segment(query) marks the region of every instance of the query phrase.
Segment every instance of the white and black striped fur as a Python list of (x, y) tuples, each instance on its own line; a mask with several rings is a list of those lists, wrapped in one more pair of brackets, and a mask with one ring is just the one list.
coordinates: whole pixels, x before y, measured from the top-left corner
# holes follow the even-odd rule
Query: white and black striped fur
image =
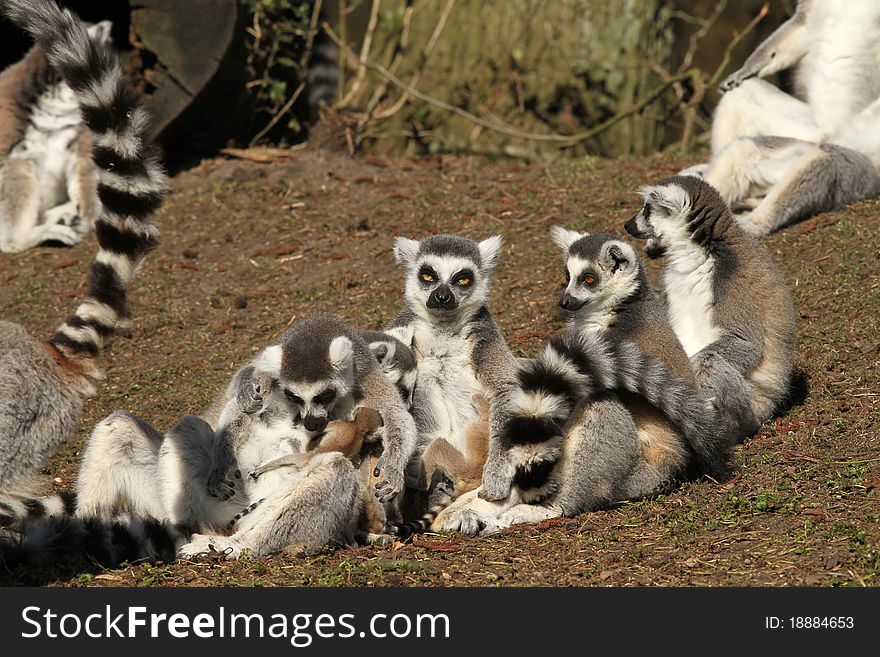
[(74, 16), (48, 0), (2, 0), (1, 11), (32, 34), (44, 50), (49, 61), (75, 93), (85, 124), (93, 133), (94, 147), (92, 155), (100, 171), (98, 194), (103, 208), (95, 224), (99, 249), (91, 270), (87, 297), (47, 342), (35, 339), (16, 323), (0, 322), (0, 491), (14, 490), (22, 480), (37, 471), (76, 428), (84, 399), (92, 394), (102, 374), (97, 361), (106, 338), (129, 316), (127, 289), (145, 255), (156, 245), (156, 227), (151, 219), (166, 195), (166, 181), (156, 151), (147, 135), (147, 117), (133, 93), (126, 87), (121, 67), (114, 52), (90, 38), (85, 26)]
[[(456, 235), (436, 235), (420, 241), (401, 237), (396, 239), (394, 250), (396, 261), (405, 268), (405, 305), (391, 326), (410, 328), (417, 367), (413, 411), (419, 435), (418, 454), (422, 453), (436, 438), (446, 440), (467, 458), (469, 427), (481, 415), (474, 399), (478, 394), (487, 400), (489, 407), (488, 454), (483, 472), (482, 494), (497, 500), (507, 497), (514, 476), (501, 436), (510, 391), (514, 385), (515, 360), (487, 306), (492, 272), (500, 257), (501, 239), (496, 236), (479, 242)], [(420, 457), (411, 466), (413, 481), (430, 481), (433, 473), (423, 473)]]
[[(18, 62), (0, 73), (0, 252), (20, 252), (48, 241), (70, 246), (78, 243), (91, 231), (100, 208), (97, 193), (98, 171), (92, 159), (92, 135), (83, 122), (77, 97), (55, 69), (51, 67), (43, 47), (37, 44)], [(104, 21), (88, 28), (88, 33), (103, 48), (110, 43), (110, 22)]]
[[(745, 380), (744, 392), (751, 408), (752, 421), (762, 422), (770, 418), (787, 397), (793, 368), (796, 326), (795, 308), (784, 278), (764, 248), (733, 219), (725, 202), (711, 185), (693, 176), (675, 176), (640, 190), (646, 204), (624, 227), (635, 237), (657, 240), (665, 252), (663, 283), (672, 325), (692, 363), (700, 386), (715, 386), (718, 372), (731, 369)], [(733, 417), (749, 414), (735, 395), (725, 395), (721, 404), (722, 411)]]

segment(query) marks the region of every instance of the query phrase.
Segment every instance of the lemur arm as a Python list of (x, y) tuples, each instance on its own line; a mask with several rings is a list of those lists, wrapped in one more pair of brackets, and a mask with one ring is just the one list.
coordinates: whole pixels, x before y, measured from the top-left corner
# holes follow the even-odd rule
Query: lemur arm
[(376, 484), (376, 495), (383, 504), (391, 500), (404, 489), (405, 469), (416, 448), (417, 431), (414, 419), (404, 405), (398, 392), (382, 373), (379, 367), (373, 367), (362, 379), (361, 384), (364, 394), (361, 406), (377, 410), (384, 424), (382, 443), (383, 451), (377, 462), (376, 476), (381, 477)]
[(237, 486), (241, 481), (241, 474), (237, 467), (237, 450), (250, 431), (250, 427), (255, 414), (263, 408), (265, 399), (271, 391), (273, 383), (271, 378), (263, 372), (258, 373), (253, 365), (249, 365), (239, 370), (234, 376), (231, 387), (232, 395), (220, 415), (216, 431), (211, 458), (211, 468), (208, 479), (208, 494), (223, 499), (229, 499), (235, 494)]
[(806, 25), (806, 12), (799, 6), (794, 15), (782, 25), (758, 46), (746, 60), (741, 68), (727, 77), (719, 86), (719, 90), (723, 93), (734, 89), (747, 79), (756, 76), (762, 78), (793, 66), (807, 53), (810, 43)]
[(691, 362), (696, 366), (704, 359), (713, 354), (719, 355), (744, 376), (748, 376), (759, 364), (763, 355), (763, 337), (745, 329), (735, 329), (729, 331), (719, 339), (705, 347), (691, 357)]
[(496, 328), (494, 334), (478, 343), (474, 351), (474, 362), (478, 380), (486, 393), (489, 409), (489, 427), (487, 456), (483, 471), (479, 497), (491, 501), (502, 500), (509, 495), (515, 472), (509, 452), (510, 447), (505, 438), (505, 429), (511, 414), (510, 405), (511, 397), (516, 386), (517, 361)]

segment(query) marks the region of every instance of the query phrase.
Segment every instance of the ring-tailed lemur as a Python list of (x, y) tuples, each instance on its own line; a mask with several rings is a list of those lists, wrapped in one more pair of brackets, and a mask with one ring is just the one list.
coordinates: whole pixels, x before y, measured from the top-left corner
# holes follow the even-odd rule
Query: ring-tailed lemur
[(740, 138), (732, 141), (714, 157), (704, 175), (704, 179), (716, 189), (733, 210), (738, 212), (735, 217), (743, 229), (758, 235), (764, 235), (822, 212), (835, 210), (855, 201), (880, 196), (880, 100), (878, 100), (821, 143), (774, 136)]
[[(880, 138), (877, 104), (880, 90), (880, 4), (872, 0), (856, 0), (848, 3), (801, 0), (794, 15), (753, 52), (741, 69), (730, 75), (719, 87), (724, 94), (712, 118), (712, 161), (683, 170), (683, 174), (702, 176), (720, 192), (746, 230), (762, 235), (820, 212), (834, 210), (851, 202), (880, 195)], [(759, 78), (793, 67), (797, 98)], [(650, 253), (658, 252), (651, 239), (645, 249)]]
[(402, 237), (396, 238), (394, 250), (396, 261), (406, 269), (405, 306), (391, 325), (396, 328), (411, 327), (412, 347), (417, 363), (413, 411), (419, 434), (418, 454), (412, 463), (413, 479), (418, 482), (430, 481), (433, 473), (424, 472), (421, 455), (434, 439), (444, 439), (470, 460), (472, 448), (468, 443), (472, 423), (479, 419), (479, 409), (474, 402), (475, 396), (481, 396), (488, 401), (488, 446), (480, 490), (484, 496), (501, 499), (507, 496), (513, 477), (501, 433), (505, 420), (510, 391), (513, 387), (516, 362), (487, 306), (492, 272), (500, 257), (501, 237), (495, 236), (479, 242), (456, 235), (436, 235), (420, 241)]
[[(49, 241), (71, 246), (78, 243), (91, 231), (100, 209), (97, 191), (99, 172), (92, 159), (92, 134), (83, 122), (78, 97), (51, 64), (43, 46), (36, 43), (23, 59), (0, 73), (0, 252), (19, 252)], [(99, 48), (109, 48), (111, 23), (103, 21), (86, 29)]]
[[(394, 495), (415, 440), (415, 428), (402, 399), (411, 395), (409, 388), (399, 392), (394, 385), (411, 380), (404, 346), (397, 343), (394, 355), (387, 349), (396, 336), (375, 334), (376, 361), (359, 333), (332, 317), (318, 316), (297, 322), (284, 333), (280, 344), (271, 346), (238, 372), (203, 418), (185, 417), (164, 436), (129, 413), (114, 413), (96, 426), (84, 452), (78, 483), (78, 513), (82, 534), (96, 526), (94, 551), (112, 555), (118, 552), (102, 543), (109, 538), (135, 546), (144, 539), (137, 523), (127, 535), (127, 522), (117, 521), (115, 532), (108, 537), (103, 527), (120, 513), (136, 519), (153, 518), (161, 521), (152, 531), (167, 530), (163, 543), (179, 547), (186, 556), (220, 547), (236, 558), (245, 547), (255, 555), (276, 551), (291, 543), (316, 548), (333, 539), (349, 541), (359, 525), (371, 539), (381, 538), (384, 516), (381, 502)], [(351, 462), (348, 457), (374, 428), (366, 409), (374, 409), (383, 420), (383, 452), (376, 463), (364, 458)], [(59, 520), (50, 519), (45, 527), (26, 527), (23, 540), (36, 552), (51, 553), (58, 542), (69, 540), (69, 536), (52, 537)], [(9, 515), (57, 513), (58, 500), (42, 503), (31, 500)], [(231, 537), (196, 535), (185, 545), (193, 532), (230, 533)], [(146, 542), (142, 556), (156, 557)], [(359, 408), (353, 422), (345, 422)], [(312, 448), (315, 453), (297, 458)], [(336, 448), (348, 445), (342, 454)]]
[[(280, 344), (269, 347), (250, 365), (238, 371), (223, 397), (227, 400), (214, 433), (204, 421), (195, 422), (195, 430), (168, 434), (160, 451), (159, 463), (165, 489), (186, 488), (172, 498), (190, 500), (185, 516), (170, 515), (173, 521), (194, 525), (202, 517), (211, 515), (210, 506), (219, 504), (222, 512), (211, 526), (228, 525), (232, 511), (267, 498), (238, 521), (231, 536), (197, 536), (180, 550), (184, 556), (218, 548), (234, 557), (247, 547), (253, 555), (266, 554), (293, 543), (317, 547), (336, 537), (348, 539), (355, 530), (362, 505), (360, 487), (353, 464), (338, 453), (311, 456), (303, 468), (275, 468), (254, 478), (249, 475), (277, 458), (279, 443), (286, 440), (299, 441), (290, 452), (306, 452), (312, 434), (324, 432), (331, 420), (350, 420), (359, 406), (377, 411), (382, 419), (382, 453), (374, 470), (383, 477), (375, 485), (375, 494), (383, 504), (403, 490), (404, 469), (415, 445), (415, 426), (395, 386), (387, 380), (367, 344), (357, 331), (330, 316), (315, 316), (297, 322), (283, 334)], [(194, 467), (200, 473), (172, 481), (170, 477)], [(255, 387), (252, 378), (258, 374), (269, 378)], [(276, 475), (289, 478), (280, 486), (271, 481)], [(84, 489), (80, 483), (81, 504), (86, 504)], [(177, 458), (162, 458), (173, 449)], [(204, 447), (206, 435), (212, 443)]]
[[(573, 316), (567, 329), (553, 338), (540, 357), (519, 367), (519, 383), (505, 433), (516, 469), (515, 487), (506, 501), (492, 505), (470, 495), (441, 513), (434, 525), (439, 529), (476, 533), (484, 524), (493, 528), (560, 514), (572, 515), (612, 503), (662, 492), (687, 475), (708, 474), (720, 479), (730, 476), (730, 448), (742, 428), (721, 423), (712, 402), (697, 388), (690, 362), (671, 327), (665, 306), (652, 290), (642, 264), (633, 248), (613, 235), (589, 235), (555, 227), (552, 238), (566, 252), (566, 288), (559, 305)], [(626, 427), (613, 445), (605, 445), (607, 430), (592, 433), (601, 422), (592, 416), (594, 409), (606, 409), (617, 426)], [(733, 380), (722, 392), (745, 394)], [(547, 504), (538, 510), (518, 509), (542, 502)]]
[(717, 191), (704, 181), (692, 176), (674, 176), (640, 190), (646, 205), (624, 227), (635, 237), (657, 240), (666, 253), (663, 281), (672, 325), (694, 366), (699, 381), (712, 386), (713, 370), (730, 366), (749, 382), (751, 407), (758, 423), (769, 419), (788, 394), (793, 367), (796, 326), (796, 311), (784, 278), (766, 251), (755, 238), (740, 228)]
[(103, 208), (95, 222), (99, 249), (92, 266), (86, 298), (47, 342), (31, 338), (20, 325), (0, 321), (0, 491), (13, 489), (16, 481), (35, 473), (73, 432), (79, 419), (84, 398), (91, 395), (102, 376), (97, 360), (106, 339), (129, 314), (127, 290), (143, 258), (158, 243), (152, 216), (161, 205), (168, 189), (156, 150), (148, 136), (147, 115), (125, 83), (122, 69), (114, 52), (90, 37), (81, 20), (49, 0), (2, 0), (1, 11), (32, 34), (44, 50), (51, 65), (61, 74), (77, 98), (86, 125), (93, 133), (94, 148), (92, 155), (100, 173), (97, 191)]
[[(712, 154), (716, 154), (735, 138), (757, 136), (789, 137), (817, 143), (837, 132), (880, 96), (880, 4), (873, 0), (851, 0), (847, 2), (820, 0), (799, 0), (795, 14), (755, 49), (740, 69), (721, 82), (720, 89), (724, 94), (713, 118), (712, 133)], [(790, 67), (795, 69), (795, 98), (762, 79)]]

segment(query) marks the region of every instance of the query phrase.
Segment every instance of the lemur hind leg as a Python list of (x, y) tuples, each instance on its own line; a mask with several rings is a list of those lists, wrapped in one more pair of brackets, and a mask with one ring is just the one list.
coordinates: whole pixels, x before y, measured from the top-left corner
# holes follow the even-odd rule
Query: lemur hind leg
[(715, 111), (711, 132), (711, 152), (714, 157), (733, 140), (741, 137), (774, 136), (793, 138), (817, 143), (826, 136), (821, 128), (815, 123), (809, 106), (805, 103), (779, 89), (770, 83), (759, 79), (747, 79), (739, 86), (723, 95)]
[(228, 558), (237, 559), (246, 551), (252, 556), (272, 554), (294, 545), (308, 550), (322, 547), (332, 540), (352, 541), (363, 502), (360, 489), (352, 463), (337, 451), (317, 456), (310, 461), (302, 475), (289, 489), (263, 502), (249, 514), (242, 518), (235, 533), (228, 537), (195, 535), (190, 543), (181, 548), (179, 556), (186, 557), (208, 552), (224, 552)]
[(718, 431), (731, 437), (731, 441), (740, 442), (760, 431), (761, 423), (755, 414), (751, 401), (753, 394), (752, 387), (736, 368), (713, 349), (711, 345), (691, 357), (697, 386), (701, 394), (715, 408), (719, 422), (723, 428)]
[(600, 509), (619, 501), (642, 498), (655, 493), (668, 485), (667, 478), (644, 460), (642, 453), (637, 428), (631, 413), (614, 395), (606, 394), (585, 403), (574, 413), (566, 428), (563, 455), (554, 475), (558, 482), (558, 490), (555, 496), (543, 504), (517, 504), (502, 513), (496, 520), (487, 522), (483, 533), (490, 534), (517, 524), (533, 523), (561, 516), (572, 517), (584, 512)]
[(788, 170), (796, 163), (797, 159), (809, 151), (817, 147), (813, 144), (788, 138), (774, 137), (750, 137), (733, 139), (714, 157), (704, 179), (718, 191), (731, 208), (743, 205), (757, 205), (764, 196), (780, 181), (784, 178)]
[(765, 235), (819, 213), (834, 210), (855, 201), (876, 196), (880, 191), (880, 178), (874, 166), (866, 156), (842, 147), (809, 145), (802, 148), (798, 156), (784, 169), (784, 174), (751, 213), (737, 217), (742, 228), (757, 235)]
[(164, 517), (173, 522), (186, 525), (204, 531), (224, 531), (233, 517), (250, 502), (242, 488), (225, 500), (208, 493), (208, 482), (212, 464), (211, 458), (216, 438), (214, 430), (203, 419), (193, 416), (184, 416), (165, 436), (159, 451), (158, 470)]
[(96, 425), (86, 444), (77, 481), (77, 515), (110, 517), (123, 513), (138, 515), (148, 515), (157, 518), (164, 518), (164, 510), (161, 504), (157, 470), (159, 449), (162, 441), (162, 435), (143, 420), (127, 412), (114, 412)]
[(12, 253), (20, 252), (37, 246), (45, 241), (56, 241), (69, 246), (80, 242), (80, 236), (70, 227), (57, 224), (40, 224), (40, 191), (34, 163), (29, 159), (9, 158), (0, 173), (0, 251)]

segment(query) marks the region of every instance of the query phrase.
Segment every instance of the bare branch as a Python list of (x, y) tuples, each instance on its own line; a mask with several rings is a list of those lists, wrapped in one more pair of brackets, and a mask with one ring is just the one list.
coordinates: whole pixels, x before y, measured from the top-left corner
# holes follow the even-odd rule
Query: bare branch
[(366, 73), (366, 67), (365, 63), (369, 56), (377, 25), (380, 5), (380, 0), (373, 0), (371, 10), (369, 21), (362, 45), (360, 56), (360, 63), (358, 67), (355, 79), (349, 90), (341, 100), (337, 103), (337, 107), (341, 109), (347, 108), (358, 95), (363, 84)]
[(734, 38), (730, 43), (725, 51), (721, 62), (716, 70), (709, 79), (708, 84), (709, 87), (716, 87), (721, 77), (729, 64), (733, 50), (757, 25), (767, 14), (769, 10), (769, 3), (765, 3), (752, 21), (739, 34), (735, 34)]
[[(366, 67), (377, 72), (409, 95), (437, 108), (454, 113), (481, 127), (521, 139), (544, 142), (553, 142), (565, 145), (571, 145), (591, 138), (608, 129), (630, 115), (637, 113), (655, 101), (672, 85), (694, 75), (691, 70), (671, 78), (652, 91), (642, 100), (591, 129), (571, 135), (529, 133), (517, 130), (508, 126), (486, 120), (458, 107), (426, 95), (402, 81), (382, 65), (371, 62), (363, 62)], [(325, 21), (324, 28), (329, 37), (343, 50), (348, 57), (360, 62), (359, 57), (342, 41)]]

